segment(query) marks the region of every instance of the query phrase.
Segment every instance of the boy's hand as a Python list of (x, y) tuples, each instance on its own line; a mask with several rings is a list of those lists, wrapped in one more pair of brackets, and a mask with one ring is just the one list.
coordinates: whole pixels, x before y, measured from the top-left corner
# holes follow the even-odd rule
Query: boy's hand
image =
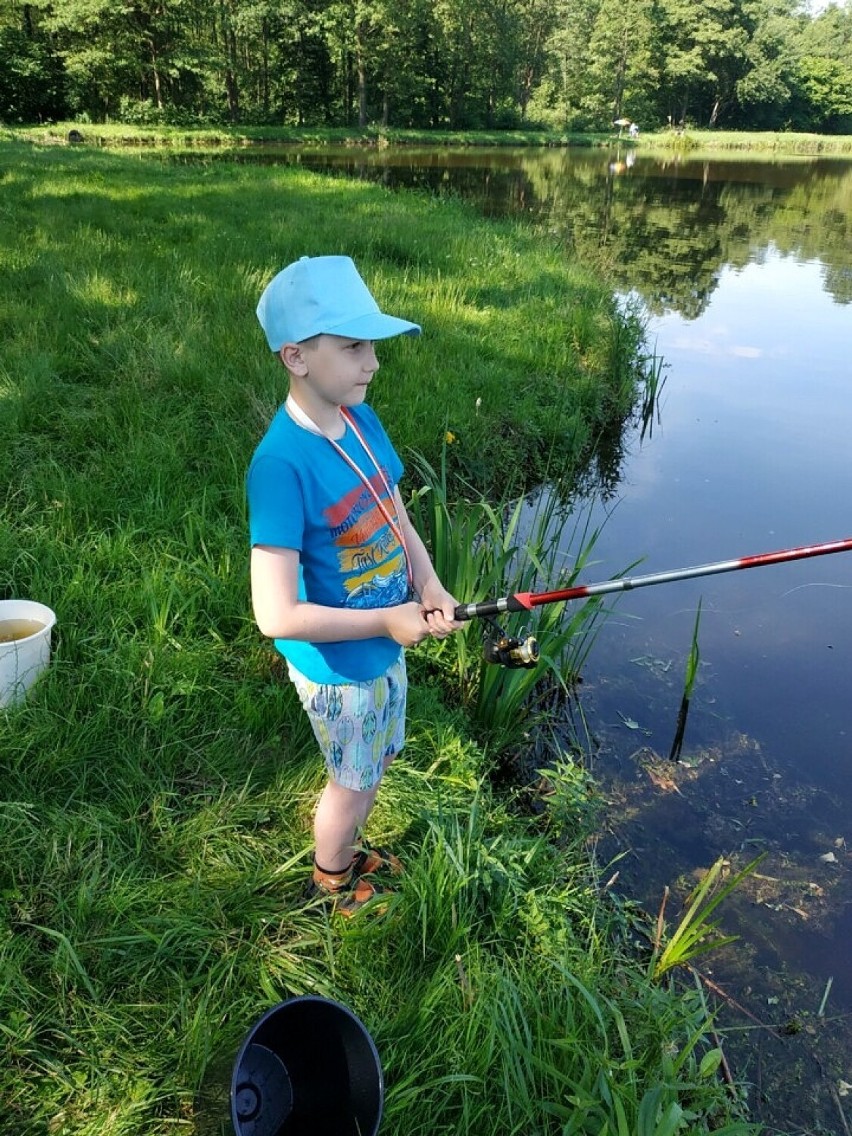
[(419, 603), (413, 601), (385, 609), (388, 637), (404, 647), (410, 647), (414, 646), (430, 635), (430, 629), (423, 606)]
[(435, 638), (441, 639), (462, 628), (465, 624), (454, 619), (454, 613), (459, 602), (445, 589), (435, 575), (423, 586), (421, 597), (428, 633)]

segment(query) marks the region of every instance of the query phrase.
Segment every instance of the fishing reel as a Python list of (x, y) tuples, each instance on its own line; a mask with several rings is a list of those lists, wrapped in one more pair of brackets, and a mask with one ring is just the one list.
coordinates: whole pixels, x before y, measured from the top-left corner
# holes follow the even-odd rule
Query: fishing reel
[(508, 636), (497, 623), (490, 619), (485, 619), (489, 631), (484, 638), (484, 655), (486, 662), (512, 669), (524, 668), (531, 669), (537, 665), (539, 658), (539, 647), (537, 639), (533, 636), (529, 636), (524, 639)]

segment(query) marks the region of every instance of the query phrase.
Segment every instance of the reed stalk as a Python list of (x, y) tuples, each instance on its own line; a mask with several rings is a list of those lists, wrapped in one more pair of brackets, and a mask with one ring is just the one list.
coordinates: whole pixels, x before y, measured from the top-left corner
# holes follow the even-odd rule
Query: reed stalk
[[(412, 496), (410, 513), (431, 551), (436, 568), (444, 584), (461, 601), (470, 602), (518, 591), (532, 591), (546, 583), (570, 587), (590, 558), (598, 536), (550, 487), (526, 497), (495, 505), (473, 492), (451, 501), (446, 460), (436, 472), (422, 457), (417, 464), (422, 485)], [(486, 732), (490, 748), (497, 753), (517, 743), (544, 716), (554, 690), (568, 696), (590, 650), (604, 609), (599, 600), (593, 599), (576, 606), (546, 605), (512, 622), (512, 635), (537, 637), (542, 653), (535, 669), (508, 669), (485, 661), (482, 638), (493, 631), (487, 622), (474, 620), (462, 633), (432, 647), (429, 654), (442, 674), (452, 683), (462, 704)]]
[(681, 756), (690, 704), (700, 664), (700, 653), (698, 637), (701, 613), (701, 600), (699, 600), (685, 672), (684, 689), (678, 715), (675, 734), (669, 756), (671, 761), (679, 761)]

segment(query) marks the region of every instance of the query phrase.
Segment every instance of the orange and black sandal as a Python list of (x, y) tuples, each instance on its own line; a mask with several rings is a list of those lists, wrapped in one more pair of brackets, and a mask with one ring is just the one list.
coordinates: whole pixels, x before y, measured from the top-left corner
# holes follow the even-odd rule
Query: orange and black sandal
[(389, 897), (390, 892), (355, 874), (354, 863), (346, 871), (333, 873), (325, 871), (315, 864), (314, 871), (308, 886), (308, 898), (328, 901), (332, 906), (334, 911), (348, 918), (369, 905), (376, 907), (385, 906), (375, 901), (381, 901), (382, 897)]
[(373, 846), (362, 839), (360, 850), (356, 854), (352, 864), (352, 870), (357, 877), (379, 873), (388, 873), (394, 876), (400, 876), (404, 870), (402, 862), (396, 855), (386, 848), (378, 846)]

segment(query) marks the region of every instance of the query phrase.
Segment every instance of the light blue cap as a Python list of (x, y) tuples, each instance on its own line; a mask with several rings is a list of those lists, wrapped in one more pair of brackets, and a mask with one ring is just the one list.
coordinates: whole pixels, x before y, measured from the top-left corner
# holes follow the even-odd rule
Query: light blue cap
[(402, 334), (419, 335), (419, 325), (382, 313), (351, 258), (343, 256), (303, 257), (289, 265), (276, 275), (264, 290), (257, 308), (257, 316), (272, 351), (277, 353), (284, 343), (298, 343), (313, 336), (324, 333), (362, 340), (381, 340)]

